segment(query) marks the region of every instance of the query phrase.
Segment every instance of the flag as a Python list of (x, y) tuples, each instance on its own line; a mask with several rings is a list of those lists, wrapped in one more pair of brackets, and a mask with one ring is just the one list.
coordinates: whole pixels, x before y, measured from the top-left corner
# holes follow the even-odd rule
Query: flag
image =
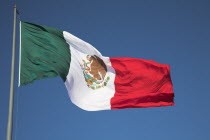
[(98, 50), (88, 43), (65, 31), (63, 31), (49, 27), (25, 22), (21, 22), (20, 27), (21, 34), (20, 59), (20, 66), (19, 85), (25, 85), (31, 83), (35, 80), (59, 76), (61, 77), (68, 91), (69, 96), (72, 102), (79, 107), (87, 111), (106, 110), (114, 109), (137, 108), (149, 107), (170, 106), (174, 105), (174, 100), (173, 102), (174, 95), (171, 78), (170, 77), (170, 69), (169, 65), (157, 63), (151, 60), (147, 60), (127, 57), (114, 57), (112, 58), (103, 56)]

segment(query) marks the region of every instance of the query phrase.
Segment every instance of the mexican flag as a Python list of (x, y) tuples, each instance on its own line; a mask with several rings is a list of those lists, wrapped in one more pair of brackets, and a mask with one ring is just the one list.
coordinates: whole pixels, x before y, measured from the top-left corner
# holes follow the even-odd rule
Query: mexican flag
[(174, 105), (173, 99), (174, 97), (170, 75), (170, 70), (169, 65), (159, 63), (149, 60), (125, 57), (120, 57), (112, 58), (103, 56), (99, 51), (90, 44), (65, 31), (63, 31), (49, 27), (25, 22), (21, 22), (20, 26), (21, 30), (20, 63), (19, 85), (21, 86), (31, 83), (35, 80), (59, 76), (62, 78), (67, 90), (72, 103), (85, 110), (91, 111), (117, 109), (136, 108), (166, 106), (170, 106)]

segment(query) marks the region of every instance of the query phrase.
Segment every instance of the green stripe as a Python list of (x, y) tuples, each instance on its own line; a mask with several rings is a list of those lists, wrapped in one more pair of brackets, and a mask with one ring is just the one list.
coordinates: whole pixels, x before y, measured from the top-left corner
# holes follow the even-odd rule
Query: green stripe
[(70, 53), (69, 46), (63, 36), (63, 31), (53, 28), (34, 24), (25, 22), (21, 22), (21, 58), (20, 81), (20, 85), (25, 85), (29, 83), (31, 83), (35, 80), (59, 76), (65, 81), (67, 75), (69, 71), (71, 57)]

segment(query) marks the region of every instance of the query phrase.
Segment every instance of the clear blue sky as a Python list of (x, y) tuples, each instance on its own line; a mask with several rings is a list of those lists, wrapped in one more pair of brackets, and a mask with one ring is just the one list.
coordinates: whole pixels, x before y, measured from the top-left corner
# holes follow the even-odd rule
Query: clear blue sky
[[(103, 55), (113, 57), (130, 57), (141, 58), (171, 65), (171, 74), (174, 86), (176, 106), (172, 107), (163, 107), (119, 110), (90, 112), (84, 111), (78, 108), (70, 102), (66, 89), (62, 81), (59, 77), (37, 81), (30, 85), (17, 88), (17, 76), (16, 74), (15, 89), (14, 127), (13, 140), (210, 140), (210, 86), (210, 54), (210, 0), (114, 0), (25, 0), (15, 0), (21, 16), (21, 20), (53, 27), (67, 31), (90, 43), (98, 49)], [(0, 140), (5, 140), (6, 134), (9, 92), (11, 52), (12, 40), (13, 14), (13, 8), (14, 0), (1, 0), (0, 5), (0, 78)], [(19, 40), (17, 37), (17, 50), (19, 47)]]

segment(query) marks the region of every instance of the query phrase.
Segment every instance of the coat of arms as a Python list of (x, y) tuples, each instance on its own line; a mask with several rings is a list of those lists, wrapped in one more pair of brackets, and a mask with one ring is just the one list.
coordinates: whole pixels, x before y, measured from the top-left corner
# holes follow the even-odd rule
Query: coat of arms
[(104, 87), (105, 87), (110, 79), (110, 77), (108, 76), (106, 76), (107, 70), (106, 64), (104, 63), (102, 59), (95, 55), (91, 56), (92, 55), (87, 55), (86, 58), (86, 60), (83, 59), (83, 64), (81, 64), (81, 67), (83, 71), (84, 77), (88, 87), (94, 90), (97, 89)]

